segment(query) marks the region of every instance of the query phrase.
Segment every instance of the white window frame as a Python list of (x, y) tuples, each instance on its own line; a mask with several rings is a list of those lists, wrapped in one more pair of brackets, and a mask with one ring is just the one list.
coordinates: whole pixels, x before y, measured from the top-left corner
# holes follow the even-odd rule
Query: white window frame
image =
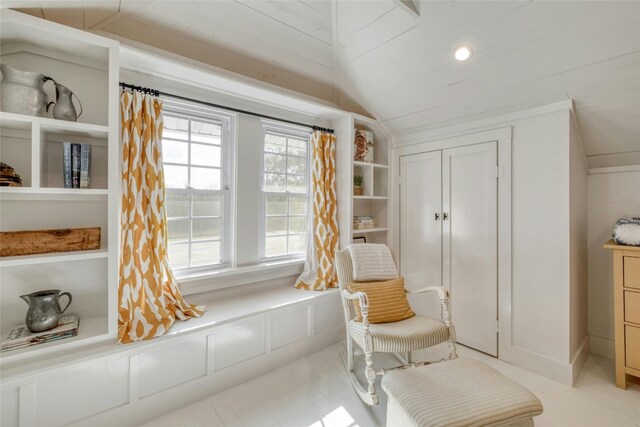
[[(302, 253), (297, 254), (273, 256), (269, 257), (265, 256), (266, 236), (266, 202), (267, 196), (305, 196), (307, 199), (307, 229), (305, 238), (308, 245), (309, 242), (309, 235), (312, 225), (311, 184), (311, 140), (312, 130), (308, 128), (303, 127), (272, 120), (262, 119), (263, 132), (261, 146), (260, 179), (261, 206), (260, 211), (259, 262), (265, 262), (295, 260), (303, 260), (306, 256), (306, 251)], [(283, 136), (307, 140), (306, 178), (306, 191), (302, 193), (288, 192), (272, 192), (264, 191), (264, 168), (265, 138), (267, 133), (277, 134)]]
[[(220, 233), (220, 242), (221, 259), (219, 263), (193, 267), (172, 268), (177, 278), (228, 268), (233, 264), (232, 256), (235, 243), (233, 233), (235, 222), (234, 214), (235, 204), (235, 194), (233, 190), (235, 186), (235, 129), (236, 115), (224, 110), (214, 108), (197, 103), (168, 98), (163, 100), (163, 113), (167, 115), (221, 125), (221, 175), (220, 190), (180, 189), (174, 189), (166, 188), (166, 194), (222, 194), (223, 204)], [(188, 217), (179, 217), (183, 219), (189, 219), (191, 227), (194, 213), (190, 211)], [(191, 150), (189, 150), (189, 165), (191, 165)], [(189, 253), (189, 264), (191, 264), (191, 247)], [(163, 164), (173, 165), (173, 163), (165, 162), (163, 156)], [(192, 243), (190, 234), (188, 244)]]

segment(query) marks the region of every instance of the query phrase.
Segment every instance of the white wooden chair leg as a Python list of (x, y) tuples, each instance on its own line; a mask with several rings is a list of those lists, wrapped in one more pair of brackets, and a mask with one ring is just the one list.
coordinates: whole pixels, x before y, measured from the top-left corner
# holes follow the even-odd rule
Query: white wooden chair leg
[(449, 356), (450, 359), (454, 359), (458, 357), (455, 343), (456, 339), (455, 328), (451, 322), (451, 318), (448, 292), (447, 292), (441, 302), (442, 306), (442, 317), (443, 321), (449, 329), (449, 341), (448, 339), (450, 355)]
[(372, 399), (373, 405), (377, 405), (379, 402), (377, 394), (375, 385), (376, 373), (373, 364), (372, 352), (365, 351), (365, 375), (368, 382), (368, 388), (367, 390)]
[(407, 364), (411, 364), (412, 362), (412, 352), (410, 351), (409, 350), (406, 354), (406, 356)]
[(449, 345), (449, 349), (450, 353), (449, 357), (450, 359), (454, 359), (458, 358), (456, 347), (456, 339), (455, 328), (452, 324), (449, 327), (450, 336), (448, 341)]
[(347, 337), (347, 368), (349, 372), (353, 372), (354, 368), (354, 350), (353, 341), (351, 337)]

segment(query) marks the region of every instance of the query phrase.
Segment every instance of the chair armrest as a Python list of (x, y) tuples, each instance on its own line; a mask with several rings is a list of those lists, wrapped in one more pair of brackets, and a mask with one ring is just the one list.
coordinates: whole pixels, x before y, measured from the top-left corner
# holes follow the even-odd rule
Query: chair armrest
[(362, 322), (364, 326), (368, 328), (368, 308), (369, 306), (367, 297), (364, 292), (358, 292), (352, 293), (346, 290), (341, 290), (341, 296), (346, 299), (351, 300), (357, 300), (359, 301), (362, 317)]
[(359, 300), (360, 306), (363, 307), (368, 307), (368, 302), (366, 294), (363, 292), (358, 292), (352, 293), (346, 290), (341, 290), (341, 296), (346, 299), (351, 300)]
[(425, 287), (418, 290), (411, 290), (407, 289), (406, 292), (408, 294), (415, 294), (428, 292), (432, 291), (437, 292), (441, 300), (444, 300), (449, 298), (449, 294), (447, 290), (446, 291), (443, 287), (435, 286), (427, 286), (429, 287)]

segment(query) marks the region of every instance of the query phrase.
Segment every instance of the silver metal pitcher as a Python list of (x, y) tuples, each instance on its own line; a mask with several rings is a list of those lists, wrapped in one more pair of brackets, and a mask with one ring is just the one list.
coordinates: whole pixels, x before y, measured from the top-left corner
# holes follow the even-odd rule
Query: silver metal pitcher
[(51, 79), (43, 74), (18, 70), (4, 64), (0, 64), (0, 70), (2, 74), (2, 80), (0, 83), (0, 110), (13, 113), (35, 116), (44, 117), (48, 110), (48, 98), (44, 90), (44, 83)]
[[(67, 292), (60, 292), (60, 290), (44, 290), (25, 295), (20, 296), (29, 306), (26, 316), (26, 326), (32, 332), (42, 332), (54, 328), (58, 325), (59, 321), (63, 314), (71, 304), (72, 298), (71, 294)], [(68, 302), (65, 308), (61, 309), (59, 298), (66, 295), (68, 298)]]
[[(56, 119), (70, 121), (76, 121), (81, 115), (83, 110), (82, 105), (78, 97), (67, 87), (54, 81), (54, 83), (56, 90), (56, 102), (50, 102), (46, 109), (48, 109), (51, 104), (55, 104), (53, 110), (53, 117)], [(73, 102), (73, 97), (74, 95), (80, 107), (80, 113), (77, 113)]]

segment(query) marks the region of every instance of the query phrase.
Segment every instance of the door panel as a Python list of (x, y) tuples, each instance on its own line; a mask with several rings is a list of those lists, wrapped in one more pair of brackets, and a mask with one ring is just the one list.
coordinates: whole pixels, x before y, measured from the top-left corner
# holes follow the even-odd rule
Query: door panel
[[(402, 274), (405, 278), (407, 289), (415, 290), (428, 286), (442, 286), (442, 272), (441, 185), (441, 151), (431, 152), (401, 157), (400, 172), (401, 176), (400, 215), (400, 265)], [(415, 313), (440, 319), (440, 302), (435, 293), (429, 293), (409, 296), (410, 303)]]
[(480, 144), (443, 150), (443, 214), (449, 217), (443, 221), (443, 285), (450, 291), (452, 320), (456, 327), (457, 337), (459, 342), (497, 357), (497, 180), (494, 174), (497, 163), (497, 142)]

